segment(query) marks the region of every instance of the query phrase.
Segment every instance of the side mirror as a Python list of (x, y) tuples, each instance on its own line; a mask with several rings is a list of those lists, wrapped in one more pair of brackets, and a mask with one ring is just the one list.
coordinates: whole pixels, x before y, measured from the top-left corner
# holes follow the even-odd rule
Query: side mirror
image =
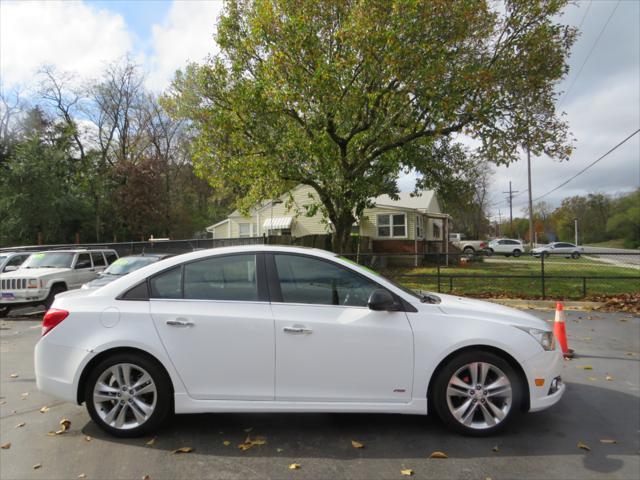
[(10, 266), (5, 267), (4, 272), (9, 272), (16, 271), (18, 268), (18, 266), (12, 265)]
[(386, 311), (395, 310), (397, 305), (395, 299), (388, 290), (382, 289), (375, 289), (371, 294), (368, 300), (368, 305), (369, 309), (376, 311)]

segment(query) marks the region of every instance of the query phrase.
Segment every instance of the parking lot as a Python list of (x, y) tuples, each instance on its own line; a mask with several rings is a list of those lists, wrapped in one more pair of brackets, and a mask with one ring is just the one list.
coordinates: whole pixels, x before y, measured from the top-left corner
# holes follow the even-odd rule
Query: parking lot
[[(414, 478), (498, 479), (503, 478), (640, 478), (640, 317), (622, 313), (568, 312), (569, 343), (580, 356), (565, 363), (563, 375), (569, 389), (561, 402), (549, 411), (523, 416), (499, 436), (478, 439), (461, 437), (447, 431), (436, 418), (395, 415), (347, 414), (211, 414), (174, 417), (155, 437), (121, 440), (104, 435), (91, 421), (83, 407), (62, 403), (39, 393), (35, 387), (32, 353), (40, 334), (38, 318), (10, 318), (0, 322), (0, 435), (2, 444), (11, 443), (10, 448), (0, 450), (0, 478), (5, 479), (107, 479), (214, 478), (289, 478), (293, 479), (338, 478), (404, 478), (400, 470), (412, 470)], [(237, 447), (248, 437), (263, 437), (264, 443), (243, 451)], [(47, 435), (58, 428), (63, 417), (71, 421), (69, 430), (59, 435)], [(551, 320), (553, 311), (532, 311), (536, 315)], [(435, 450), (445, 453), (448, 458), (428, 458)], [(171, 453), (182, 446), (194, 449), (189, 453)], [(364, 448), (354, 448), (352, 441), (360, 442)], [(299, 469), (288, 468), (295, 463)]]

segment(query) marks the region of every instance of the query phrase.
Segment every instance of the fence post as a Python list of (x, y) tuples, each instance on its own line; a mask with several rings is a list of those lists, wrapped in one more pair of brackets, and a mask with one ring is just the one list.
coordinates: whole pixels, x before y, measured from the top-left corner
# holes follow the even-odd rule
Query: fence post
[(587, 278), (585, 277), (583, 277), (583, 298), (586, 298), (587, 294)]
[(438, 293), (441, 293), (441, 284), (440, 265), (440, 256), (438, 255), (436, 256), (437, 260), (437, 289)]
[(540, 256), (541, 258), (541, 283), (542, 297), (543, 301), (546, 297), (545, 286), (545, 268), (544, 270), (545, 256), (543, 252)]

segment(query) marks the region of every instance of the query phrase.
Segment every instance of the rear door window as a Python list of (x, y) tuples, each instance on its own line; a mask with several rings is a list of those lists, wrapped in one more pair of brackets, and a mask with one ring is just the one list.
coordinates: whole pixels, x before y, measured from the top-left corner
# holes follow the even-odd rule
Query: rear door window
[(92, 267), (91, 260), (89, 253), (82, 253), (78, 255), (77, 263), (76, 261), (75, 269), (85, 269), (90, 268)]
[(92, 252), (91, 255), (93, 262), (93, 266), (96, 267), (104, 267), (105, 265), (105, 261), (103, 256), (101, 252)]
[(184, 299), (243, 301), (258, 301), (258, 287), (256, 271), (256, 255), (249, 255), (240, 255), (218, 256), (189, 263), (184, 266)]

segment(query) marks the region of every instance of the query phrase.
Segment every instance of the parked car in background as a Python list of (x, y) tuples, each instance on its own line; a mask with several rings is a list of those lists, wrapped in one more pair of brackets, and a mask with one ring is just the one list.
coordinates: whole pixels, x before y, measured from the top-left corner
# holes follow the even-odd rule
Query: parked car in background
[(99, 277), (89, 282), (82, 285), (81, 289), (88, 289), (101, 287), (121, 277), (134, 271), (168, 257), (173, 256), (170, 254), (162, 254), (152, 253), (123, 257), (119, 258), (115, 261), (106, 269), (99, 273)]
[(547, 257), (551, 255), (563, 255), (568, 258), (578, 259), (584, 251), (584, 248), (568, 242), (553, 242), (553, 243), (532, 249), (531, 253), (537, 257), (543, 256)]
[(72, 403), (85, 403), (93, 422), (108, 433), (122, 437), (138, 436), (157, 429), (170, 413), (244, 412), (366, 412), (426, 415), (432, 408), (448, 426), (462, 433), (476, 436), (495, 433), (524, 411), (540, 411), (558, 402), (566, 389), (560, 377), (564, 361), (549, 324), (531, 314), (495, 304), (453, 296), (411, 291), (372, 271), (324, 250), (268, 245), (254, 245), (210, 249), (175, 256), (131, 273), (100, 288), (60, 293), (43, 319), (42, 336), (35, 348), (35, 374), (38, 390)]
[(23, 263), (33, 252), (20, 252), (2, 251), (0, 254), (0, 273), (4, 273), (13, 271), (18, 269)]
[(464, 253), (468, 255), (473, 255), (477, 253), (483, 253), (487, 252), (488, 244), (487, 242), (479, 240), (465, 240), (463, 234), (459, 233), (450, 233), (449, 236), (449, 242), (453, 245), (459, 249)]
[(504, 238), (500, 239), (496, 239), (489, 242), (487, 250), (489, 254), (502, 254), (500, 255), (519, 257), (525, 250), (523, 243), (519, 240)]
[(100, 272), (116, 260), (118, 256), (114, 249), (71, 249), (67, 250), (55, 250), (35, 253), (31, 254), (18, 270), (0, 274), (0, 317), (5, 317), (13, 308), (42, 305), (49, 309), (56, 295), (64, 291), (80, 288), (83, 284), (96, 278)]

